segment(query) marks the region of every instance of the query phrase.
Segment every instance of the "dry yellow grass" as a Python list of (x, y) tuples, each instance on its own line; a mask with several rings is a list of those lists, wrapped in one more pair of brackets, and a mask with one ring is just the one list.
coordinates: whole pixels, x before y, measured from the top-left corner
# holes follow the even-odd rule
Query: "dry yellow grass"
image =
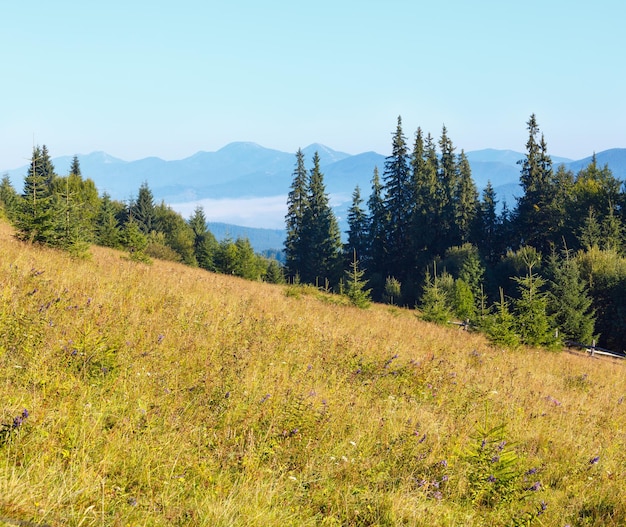
[[(625, 363), (575, 354), (493, 348), (479, 335), (423, 323), (410, 311), (375, 305), (366, 312), (309, 294), (290, 295), (286, 287), (255, 283), (159, 261), (150, 266), (129, 262), (121, 253), (93, 246), (91, 260), (73, 260), (64, 253), (25, 245), (13, 239), (10, 227), (0, 222), (0, 423), (8, 424), (0, 446), (0, 519), (55, 525), (164, 525), (249, 526), (296, 525), (625, 525), (626, 513), (622, 487), (626, 470)], [(498, 495), (498, 503), (481, 503), (477, 493), (479, 462), (467, 452), (478, 447), (485, 430), (505, 424), (506, 450), (516, 457), (517, 478)], [(13, 419), (27, 408), (30, 414), (20, 427), (12, 428)]]

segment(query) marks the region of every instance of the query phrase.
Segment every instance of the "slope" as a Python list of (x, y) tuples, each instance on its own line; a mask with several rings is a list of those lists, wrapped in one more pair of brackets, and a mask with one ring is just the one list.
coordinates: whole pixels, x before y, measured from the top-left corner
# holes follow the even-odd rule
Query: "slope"
[(364, 311), (338, 304), (336, 298), (308, 289), (253, 283), (158, 261), (150, 267), (126, 261), (121, 253), (94, 247), (92, 259), (75, 261), (64, 254), (18, 243), (7, 225), (0, 223), (0, 447), (0, 519), (14, 524), (87, 525), (309, 526), (320, 525), (508, 525), (526, 518), (526, 526), (541, 517), (541, 525), (619, 525), (626, 517), (621, 485), (626, 471), (626, 417), (621, 404), (626, 393), (623, 365), (570, 354), (526, 350), (515, 353), (490, 347), (480, 336), (419, 322), (412, 312), (380, 306)]

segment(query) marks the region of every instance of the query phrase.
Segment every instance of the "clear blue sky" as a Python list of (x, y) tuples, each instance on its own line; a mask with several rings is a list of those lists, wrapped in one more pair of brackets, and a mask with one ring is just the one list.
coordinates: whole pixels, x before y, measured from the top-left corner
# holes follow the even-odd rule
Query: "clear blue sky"
[(530, 0), (449, 0), (445, 2), (413, 0), (336, 0), (300, 1), (114, 0), (95, 2), (68, 0), (1, 1), (0, 7), (0, 170), (25, 165), (34, 143), (47, 145), (53, 157), (103, 150), (126, 161), (151, 156), (177, 160), (201, 150), (214, 151), (232, 141), (250, 141), (289, 152), (317, 141), (351, 154), (371, 150), (387, 155), (398, 115), (402, 116), (406, 135), (411, 139), (418, 126), (438, 137), (444, 123), (458, 151), (490, 148), (524, 150), (527, 117), (534, 111), (552, 154), (578, 159), (612, 147), (626, 147), (626, 29), (626, 1)]

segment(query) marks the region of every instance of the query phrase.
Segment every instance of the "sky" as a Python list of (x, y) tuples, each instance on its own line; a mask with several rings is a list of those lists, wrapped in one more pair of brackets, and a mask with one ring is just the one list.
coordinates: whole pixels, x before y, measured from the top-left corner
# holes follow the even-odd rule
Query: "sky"
[(491, 148), (524, 151), (529, 114), (535, 113), (551, 154), (577, 159), (611, 148), (626, 147), (626, 70), (624, 66), (626, 3), (621, 0), (525, 0), (449, 0), (445, 2), (414, 0), (229, 1), (197, 0), (110, 0), (103, 2), (33, 0), (28, 2), (0, 1), (0, 171), (26, 165), (35, 145), (46, 145), (52, 157), (102, 151), (128, 161), (150, 156), (179, 160), (200, 151), (215, 151), (233, 141), (250, 141), (290, 153), (315, 142), (352, 154), (373, 150), (388, 155), (398, 115), (409, 139), (418, 127), (438, 138), (444, 125), (458, 151)]

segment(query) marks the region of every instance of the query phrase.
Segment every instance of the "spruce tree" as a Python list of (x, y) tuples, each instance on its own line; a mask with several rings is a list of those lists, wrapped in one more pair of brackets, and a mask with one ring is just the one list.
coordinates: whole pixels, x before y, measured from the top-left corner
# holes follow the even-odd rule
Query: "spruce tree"
[(372, 179), (372, 191), (367, 203), (369, 212), (368, 232), (369, 236), (369, 245), (368, 258), (364, 264), (376, 298), (379, 298), (382, 293), (383, 282), (385, 275), (385, 263), (386, 259), (385, 242), (386, 213), (383, 198), (383, 190), (379, 175), (378, 168), (375, 166)]
[(442, 254), (449, 247), (460, 244), (460, 235), (456, 226), (456, 216), (457, 208), (455, 202), (458, 190), (459, 182), (459, 174), (456, 157), (454, 153), (455, 148), (451, 140), (448, 136), (446, 127), (443, 125), (442, 134), (439, 142), (440, 150), (440, 159), (438, 177), (438, 186), (439, 206), (441, 213), (440, 220), (440, 233), (438, 237), (438, 241), (437, 254)]
[(304, 216), (308, 206), (308, 195), (309, 179), (305, 164), (304, 155), (301, 149), (298, 149), (296, 156), (296, 166), (293, 174), (293, 178), (287, 202), (287, 213), (285, 218), (286, 226), (285, 254), (286, 264), (285, 266), (287, 275), (291, 280), (301, 274), (303, 269), (303, 263), (308, 257), (308, 251), (304, 244), (302, 235), (304, 227)]
[(54, 176), (53, 169), (47, 151), (44, 146), (46, 159), (38, 146), (33, 149), (33, 153), (27, 175), (24, 181), (24, 189), (16, 216), (17, 238), (26, 241), (55, 245), (57, 241), (58, 219), (54, 206), (54, 200), (51, 191), (51, 182)]
[(72, 161), (69, 171), (70, 176), (71, 175), (78, 176), (82, 176), (81, 172), (80, 163), (78, 157), (79, 156), (74, 155)]
[(489, 180), (483, 192), (482, 198), (477, 213), (477, 221), (475, 225), (475, 231), (474, 238), (476, 241), (484, 260), (490, 264), (495, 264), (500, 256), (501, 250), (498, 242), (499, 234), (499, 220), (497, 212), (497, 203), (495, 190)]
[(195, 209), (193, 214), (187, 222), (193, 231), (194, 239), (193, 245), (194, 249), (194, 254), (199, 266), (205, 270), (214, 271), (216, 270), (214, 261), (214, 257), (218, 244), (213, 234), (209, 231), (204, 211), (202, 207), (198, 205)]
[(586, 284), (581, 275), (577, 260), (570, 255), (569, 251), (565, 251), (563, 257), (559, 258), (555, 253), (551, 255), (548, 269), (550, 273), (548, 296), (548, 303), (549, 311), (559, 332), (560, 339), (571, 340), (588, 345), (594, 340), (595, 313), (592, 307), (593, 302)]
[(523, 195), (517, 199), (517, 205), (514, 217), (516, 234), (522, 245), (532, 245), (544, 254), (548, 254), (551, 245), (558, 241), (562, 219), (557, 214), (560, 194), (554, 181), (551, 159), (547, 153), (547, 145), (543, 134), (538, 141), (540, 132), (535, 115), (532, 114), (527, 124), (529, 136), (526, 146), (527, 151), (525, 159), (520, 162), (522, 166), (520, 178)]
[(454, 235), (461, 244), (470, 241), (476, 220), (479, 206), (478, 199), (478, 194), (471, 173), (471, 168), (468, 160), (463, 150), (458, 159), (458, 174), (457, 185), (454, 195)]
[(424, 283), (423, 290), (418, 307), (421, 311), (421, 318), (426, 321), (441, 324), (447, 324), (453, 316), (451, 308), (452, 300), (449, 296), (447, 289), (442, 282), (442, 278), (438, 277), (435, 266), (432, 277), (428, 269), (426, 272)]
[(401, 117), (398, 117), (397, 126), (393, 139), (391, 155), (386, 158), (383, 176), (384, 186), (385, 231), (386, 259), (385, 265), (386, 273), (401, 279), (406, 275), (411, 253), (410, 232), (410, 223), (414, 200), (412, 178), (409, 166), (409, 157), (406, 139), (403, 133)]
[(122, 232), (117, 217), (123, 206), (120, 204), (116, 205), (111, 199), (110, 195), (105, 192), (102, 196), (98, 213), (95, 222), (95, 242), (99, 245), (107, 247), (118, 248), (122, 242)]
[(368, 255), (368, 217), (366, 212), (362, 207), (363, 200), (361, 194), (359, 186), (357, 185), (352, 196), (352, 204), (348, 211), (348, 239), (344, 249), (344, 255), (351, 257), (346, 261), (352, 261), (352, 252), (356, 251), (357, 257), (360, 261), (366, 260)]
[(330, 206), (324, 183), (324, 177), (321, 171), (319, 154), (315, 152), (313, 159), (313, 167), (310, 172), (309, 185), (307, 196), (307, 206), (304, 212), (303, 220), (302, 239), (306, 257), (302, 264), (300, 276), (303, 282), (320, 286), (327, 283), (332, 287), (338, 284), (341, 277), (342, 265), (342, 246), (338, 223)]
[(131, 205), (130, 209), (130, 213), (133, 219), (137, 224), (141, 231), (146, 235), (155, 230), (164, 232), (164, 230), (161, 226), (157, 226), (156, 213), (153, 194), (146, 180), (140, 186), (137, 198)]
[(541, 254), (531, 249), (527, 250), (523, 249), (518, 253), (526, 266), (526, 275), (522, 277), (512, 277), (517, 284), (519, 297), (514, 302), (514, 309), (516, 320), (516, 333), (520, 335), (521, 343), (531, 346), (544, 346), (554, 344), (556, 340), (548, 313), (548, 298), (544, 290), (545, 280), (533, 271), (533, 268), (539, 264)]
[(350, 270), (345, 272), (346, 276), (346, 281), (347, 287), (346, 294), (354, 306), (364, 309), (369, 307), (371, 303), (371, 290), (367, 289), (366, 290), (367, 282), (364, 278), (364, 271), (359, 268), (356, 250), (353, 250), (353, 258), (350, 266)]
[(13, 186), (8, 175), (9, 174), (4, 174), (0, 183), (0, 206), (4, 211), (7, 218), (13, 222), (18, 211), (19, 201), (19, 196)]
[(437, 156), (430, 136), (425, 144), (421, 128), (417, 128), (411, 160), (412, 181), (414, 200), (411, 213), (411, 229), (410, 233), (411, 251), (414, 255), (413, 270), (423, 268), (435, 255), (432, 251), (436, 244), (437, 230), (440, 216), (438, 203)]

